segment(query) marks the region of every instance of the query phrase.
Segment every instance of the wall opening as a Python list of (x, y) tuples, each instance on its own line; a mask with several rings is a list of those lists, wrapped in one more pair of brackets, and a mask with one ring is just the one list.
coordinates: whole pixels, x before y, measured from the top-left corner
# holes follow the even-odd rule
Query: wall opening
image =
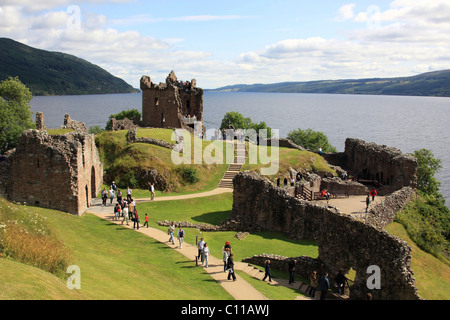
[(94, 166), (92, 166), (91, 173), (91, 196), (92, 198), (96, 198), (96, 185), (95, 170)]

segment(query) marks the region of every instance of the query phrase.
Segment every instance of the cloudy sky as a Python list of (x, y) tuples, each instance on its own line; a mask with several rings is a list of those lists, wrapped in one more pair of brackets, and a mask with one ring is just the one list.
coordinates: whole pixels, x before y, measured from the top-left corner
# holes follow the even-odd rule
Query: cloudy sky
[(102, 0), (82, 1), (51, 0), (47, 1), (25, 0), (0, 0), (0, 37), (7, 37), (41, 49), (65, 52), (78, 56), (98, 65), (138, 88), (141, 75), (150, 75), (153, 82), (162, 82), (173, 68), (181, 81), (196, 78), (199, 87), (210, 88), (240, 83), (244, 84), (357, 78), (407, 76), (434, 70), (450, 69), (450, 0), (365, 0), (349, 1), (323, 0), (315, 1), (267, 0), (222, 1), (200, 0), (160, 0), (156, 1), (124, 0)]

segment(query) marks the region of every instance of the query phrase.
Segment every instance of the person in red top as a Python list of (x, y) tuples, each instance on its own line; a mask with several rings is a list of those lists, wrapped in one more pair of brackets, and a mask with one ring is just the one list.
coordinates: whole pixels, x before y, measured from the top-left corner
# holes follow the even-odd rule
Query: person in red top
[(147, 212), (145, 215), (145, 222), (143, 226), (143, 227), (147, 226), (148, 229), (149, 225), (149, 223), (148, 225), (149, 219)]
[(374, 202), (375, 198), (376, 195), (377, 197), (377, 192), (375, 188), (373, 188), (370, 193), (370, 194), (372, 197), (372, 202)]

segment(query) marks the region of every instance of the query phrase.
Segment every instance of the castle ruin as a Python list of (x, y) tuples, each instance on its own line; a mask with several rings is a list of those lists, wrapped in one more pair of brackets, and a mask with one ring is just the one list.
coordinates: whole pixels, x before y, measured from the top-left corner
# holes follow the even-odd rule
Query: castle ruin
[(167, 78), (165, 83), (154, 84), (149, 76), (143, 76), (140, 81), (140, 87), (142, 91), (142, 126), (146, 127), (167, 128), (179, 128), (188, 130), (192, 132), (194, 127), (195, 122), (203, 123), (203, 90), (196, 87), (196, 79), (184, 82), (178, 80), (173, 70), (171, 71)]
[(28, 130), (22, 133), (19, 143), (16, 149), (8, 153), (7, 161), (2, 162), (4, 177), (3, 175), (1, 193), (10, 200), (71, 213), (71, 214), (82, 215), (87, 209), (100, 190), (103, 182), (103, 169), (93, 135), (88, 133), (83, 123), (71, 120), (66, 114), (63, 128), (70, 131), (63, 134), (49, 134), (45, 129), (42, 113), (37, 113), (37, 123), (39, 130)]

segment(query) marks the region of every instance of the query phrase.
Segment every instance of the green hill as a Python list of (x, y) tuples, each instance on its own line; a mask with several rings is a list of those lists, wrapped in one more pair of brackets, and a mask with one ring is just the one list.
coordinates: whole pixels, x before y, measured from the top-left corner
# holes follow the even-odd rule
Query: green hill
[(409, 77), (385, 78), (360, 79), (350, 80), (332, 80), (301, 82), (286, 82), (270, 84), (261, 84), (245, 85), (241, 84), (222, 87), (212, 91), (247, 92), (268, 92), (291, 93), (316, 93), (339, 94), (356, 94), (379, 95), (429, 96), (450, 97), (450, 69), (441, 71), (431, 72)]
[(69, 95), (92, 94), (131, 93), (137, 91), (132, 87), (123, 80), (112, 75), (100, 67), (72, 55), (58, 52), (51, 52), (33, 48), (10, 39), (4, 38), (0, 38), (0, 80), (18, 76), (21, 81), (28, 87), (35, 96), (40, 95)]

